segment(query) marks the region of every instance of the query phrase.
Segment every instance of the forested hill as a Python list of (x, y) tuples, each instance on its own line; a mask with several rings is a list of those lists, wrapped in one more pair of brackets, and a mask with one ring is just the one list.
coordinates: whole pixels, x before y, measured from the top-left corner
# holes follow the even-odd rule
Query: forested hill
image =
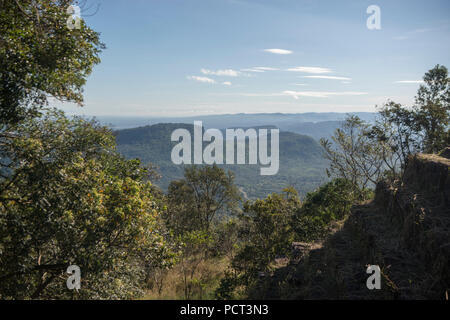
[[(117, 130), (142, 127), (150, 125), (173, 123), (188, 123), (192, 124), (195, 121), (202, 121), (204, 128), (216, 128), (220, 129), (236, 127), (238, 128), (267, 126), (269, 124), (277, 127), (282, 131), (287, 131), (305, 135), (312, 137), (318, 141), (321, 137), (329, 138), (349, 114), (345, 113), (300, 113), (294, 114), (272, 113), (250, 114), (241, 113), (243, 114), (233, 114), (213, 115), (190, 117), (157, 118), (153, 117), (127, 117), (101, 116), (97, 118), (101, 123)], [(370, 122), (375, 120), (376, 114), (368, 112), (357, 112), (350, 114), (357, 116), (361, 119)]]
[[(262, 198), (273, 192), (279, 192), (284, 188), (290, 185), (294, 186), (303, 195), (317, 187), (326, 179), (325, 170), (327, 163), (323, 157), (320, 145), (310, 137), (290, 132), (280, 132), (280, 168), (278, 174), (273, 176), (260, 176), (260, 165), (223, 165), (222, 167), (233, 171), (236, 175), (236, 183), (249, 198)], [(183, 177), (184, 170), (183, 166), (173, 164), (170, 157), (172, 149), (178, 142), (171, 142), (171, 133), (178, 128), (184, 128), (193, 133), (193, 124), (167, 123), (130, 129), (119, 130), (115, 132), (118, 151), (128, 158), (138, 158), (145, 164), (151, 163), (159, 167), (158, 171), (163, 177), (155, 183), (165, 191), (170, 182)], [(273, 126), (264, 126), (268, 128)]]

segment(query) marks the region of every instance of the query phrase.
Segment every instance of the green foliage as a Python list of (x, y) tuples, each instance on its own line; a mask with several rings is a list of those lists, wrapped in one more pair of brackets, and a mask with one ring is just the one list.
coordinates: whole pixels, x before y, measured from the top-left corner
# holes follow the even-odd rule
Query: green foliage
[(199, 288), (201, 292), (203, 288), (202, 279), (197, 277), (197, 270), (199, 266), (206, 258), (207, 251), (213, 241), (211, 236), (206, 231), (200, 230), (193, 230), (195, 231), (186, 232), (182, 235), (178, 236), (178, 241), (182, 246), (182, 252), (179, 258), (179, 263), (181, 267), (183, 278), (183, 283), (184, 299), (191, 299), (194, 292)]
[(248, 288), (257, 280), (259, 273), (271, 271), (271, 264), (275, 258), (289, 255), (291, 244), (294, 238), (293, 230), (291, 226), (292, 215), (301, 205), (297, 192), (292, 188), (286, 188), (283, 194), (271, 194), (265, 199), (261, 200), (249, 201), (244, 204), (243, 214), (240, 215), (241, 225), (239, 232), (240, 241), (238, 250), (231, 263), (232, 271), (222, 280), (220, 285), (216, 292), (217, 298), (228, 298), (234, 295), (232, 293), (239, 285)]
[[(232, 299), (245, 296), (257, 285), (259, 276), (265, 276), (272, 271), (273, 262), (276, 258), (289, 257), (292, 249), (291, 245), (293, 241), (314, 241), (322, 239), (329, 233), (333, 222), (343, 219), (350, 214), (350, 210), (355, 201), (360, 198), (360, 194), (354, 191), (352, 183), (343, 179), (335, 179), (313, 192), (308, 193), (302, 204), (299, 199), (295, 190), (291, 188), (286, 189), (284, 194), (271, 194), (266, 199), (247, 202), (244, 206), (244, 213), (240, 218), (242, 224), (239, 229), (239, 235), (238, 250), (231, 263), (231, 268), (226, 274), (216, 292), (216, 299)], [(366, 199), (371, 195), (366, 191), (364, 195)]]
[(166, 216), (167, 225), (177, 234), (181, 234), (186, 231), (201, 230), (209, 230), (214, 219), (219, 215), (223, 215), (227, 212), (232, 212), (236, 210), (238, 202), (240, 198), (239, 193), (234, 183), (234, 175), (230, 172), (227, 173), (222, 169), (215, 165), (199, 167), (193, 166), (185, 168), (185, 178), (181, 180), (172, 182), (169, 187), (168, 196), (168, 208)]
[(345, 180), (350, 181), (355, 191), (359, 192), (378, 182), (382, 176), (383, 162), (381, 156), (385, 150), (380, 144), (374, 144), (369, 134), (371, 127), (356, 116), (349, 116), (339, 129), (336, 130), (331, 142), (326, 139), (321, 139), (320, 143), (324, 149), (326, 158), (330, 161), (330, 166), (327, 171), (329, 176), (335, 178), (342, 178)]
[(37, 111), (47, 104), (49, 96), (62, 100), (74, 102), (81, 105), (83, 101), (82, 88), (94, 65), (100, 63), (99, 54), (104, 47), (99, 38), (99, 34), (93, 31), (82, 22), (80, 29), (70, 30), (66, 24), (69, 16), (66, 11), (73, 1), (67, 0), (54, 1), (50, 0), (0, 0), (0, 125), (13, 124), (30, 115), (36, 115)]
[(219, 285), (215, 292), (215, 298), (219, 300), (230, 300), (237, 299), (237, 292), (236, 294), (237, 289), (240, 285), (240, 279), (236, 272), (228, 271), (226, 271), (224, 276), (221, 280)]
[[(164, 220), (174, 241), (180, 247), (174, 272), (178, 269), (179, 276), (174, 278), (182, 278), (181, 285), (184, 299), (201, 298), (209, 291), (211, 286), (217, 279), (217, 275), (208, 271), (212, 259), (219, 259), (233, 251), (236, 231), (232, 229), (235, 225), (232, 220), (226, 221), (224, 217), (236, 211), (240, 198), (239, 193), (234, 183), (234, 175), (214, 165), (212, 166), (193, 166), (185, 168), (185, 179), (171, 182), (166, 200), (168, 209), (164, 212)], [(160, 293), (164, 290), (160, 288)]]
[[(388, 102), (380, 111), (380, 116), (377, 122), (377, 125), (373, 127), (373, 133), (378, 143), (383, 143), (389, 147), (394, 160), (400, 163), (403, 169), (409, 156), (418, 152), (433, 153), (437, 153), (446, 147), (450, 144), (449, 124), (450, 114), (450, 80), (446, 67), (438, 65), (425, 74), (424, 79), (425, 84), (420, 86), (415, 101), (415, 105), (411, 108), (406, 108), (395, 102)], [(399, 176), (392, 165), (392, 162), (385, 161), (390, 171), (395, 177)]]
[(416, 98), (416, 105), (415, 109), (417, 122), (421, 132), (423, 135), (422, 148), (425, 153), (437, 153), (449, 145), (450, 141), (449, 122), (450, 118), (450, 79), (448, 75), (448, 69), (444, 66), (436, 65), (433, 69), (429, 70), (425, 75), (423, 79), (425, 84), (420, 86)]
[[(349, 214), (352, 206), (358, 198), (360, 194), (356, 194), (350, 181), (342, 179), (335, 179), (330, 182), (322, 186), (318, 190), (309, 193), (303, 203), (302, 207), (298, 209), (293, 217), (293, 227), (295, 231), (296, 240), (301, 241), (313, 241), (323, 238), (329, 231), (330, 224), (334, 221), (342, 219)], [(366, 197), (370, 196), (366, 192)]]
[(390, 101), (381, 108), (377, 122), (368, 133), (368, 136), (374, 144), (380, 146), (380, 158), (385, 170), (383, 174), (391, 180), (395, 180), (400, 178), (404, 169), (409, 156), (421, 150), (421, 138), (419, 134), (420, 129), (414, 110), (402, 107), (400, 104)]
[(237, 248), (237, 245), (239, 241), (239, 231), (241, 227), (241, 222), (238, 218), (232, 217), (225, 217), (221, 219), (221, 220), (214, 224), (211, 230), (211, 234), (213, 238), (213, 242), (209, 251), (212, 256), (220, 257), (224, 256), (229, 259), (232, 259)]
[[(221, 169), (234, 171), (235, 177), (235, 183), (241, 190), (244, 199), (250, 199), (263, 198), (273, 192), (280, 192), (288, 185), (294, 186), (303, 197), (308, 192), (315, 189), (326, 180), (325, 169), (328, 165), (327, 160), (322, 157), (322, 149), (318, 143), (310, 137), (290, 132), (280, 132), (279, 140), (280, 146), (280, 168), (278, 174), (273, 176), (260, 176), (260, 165), (218, 165)], [(167, 190), (172, 181), (182, 179), (184, 174), (184, 166), (173, 164), (170, 157), (172, 148), (176, 143), (171, 141), (171, 134), (175, 129), (184, 128), (191, 132), (192, 137), (193, 124), (171, 123), (165, 123), (137, 128), (120, 130), (115, 132), (118, 151), (129, 159), (139, 158), (143, 164), (154, 163), (163, 177), (157, 183), (163, 190)]]
[(437, 153), (450, 144), (449, 122), (450, 116), (450, 82), (447, 69), (443, 66), (437, 66), (425, 74), (424, 79), (425, 85), (421, 85), (416, 96), (416, 104), (411, 108), (407, 108), (391, 100), (382, 107), (375, 125), (371, 125), (353, 116), (347, 118), (341, 129), (336, 130), (332, 139), (334, 143), (324, 139), (320, 140), (325, 152), (326, 158), (330, 160), (329, 176), (345, 178), (352, 183), (356, 190), (363, 190), (374, 185), (382, 179), (401, 180), (409, 156), (418, 152)]
[[(83, 105), (82, 88), (94, 66), (100, 62), (99, 55), (104, 46), (99, 39), (99, 34), (87, 27), (82, 20), (79, 30), (66, 27), (69, 16), (66, 11), (72, 1), (29, 0), (19, 1), (0, 0), (0, 274), (0, 298), (130, 298), (142, 293), (145, 277), (152, 268), (164, 268), (174, 260), (166, 242), (160, 212), (163, 198), (149, 182), (152, 171), (141, 167), (138, 160), (127, 161), (116, 153), (114, 138), (109, 130), (92, 121), (87, 121), (77, 118), (70, 120), (60, 112), (45, 109), (50, 97)], [(82, 290), (73, 293), (66, 288), (66, 268), (72, 264), (80, 266), (82, 274)]]
[(114, 138), (106, 128), (78, 118), (69, 121), (61, 112), (49, 111), (41, 118), (24, 121), (16, 125), (10, 137), (1, 139), (1, 159), (8, 162), (9, 173), (2, 173), (0, 183), (0, 271), (1, 275), (0, 298), (71, 298), (72, 294), (66, 287), (64, 273), (70, 264), (77, 264), (82, 270), (82, 289), (74, 297), (85, 298), (132, 298), (141, 292), (147, 265), (162, 265), (170, 263), (171, 255), (165, 242), (159, 209), (154, 201), (151, 183), (147, 181), (147, 170), (141, 167), (139, 161), (126, 161), (114, 151)]

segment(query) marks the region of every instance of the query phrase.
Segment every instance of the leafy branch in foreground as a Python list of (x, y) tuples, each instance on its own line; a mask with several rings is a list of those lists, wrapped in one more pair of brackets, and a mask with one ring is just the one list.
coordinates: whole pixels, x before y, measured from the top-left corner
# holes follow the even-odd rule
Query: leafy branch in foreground
[(92, 72), (93, 66), (100, 62), (99, 55), (104, 46), (99, 39), (99, 34), (91, 29), (82, 22), (79, 29), (70, 30), (66, 24), (69, 16), (66, 11), (73, 1), (69, 0), (54, 1), (50, 0), (23, 0), (19, 1), (5, 0), (0, 0), (0, 127), (6, 124), (12, 124), (30, 116), (36, 116), (41, 109), (47, 105), (50, 97), (63, 101), (69, 101), (82, 105), (83, 101), (82, 88), (86, 81), (87, 76)]
[(156, 206), (151, 184), (146, 178), (147, 173), (137, 160), (125, 160), (114, 151), (114, 139), (109, 130), (94, 123), (79, 119), (70, 120), (59, 111), (49, 111), (43, 117), (23, 122), (14, 129), (15, 137), (2, 146), (2, 159), (7, 159), (14, 170), (0, 179), (0, 272), (3, 276), (1, 280), (0, 298), (69, 298), (71, 294), (65, 286), (65, 272), (68, 265), (76, 263), (82, 270), (82, 289), (77, 296), (81, 298), (130, 298), (140, 293), (144, 284), (145, 270), (148, 265), (159, 266), (170, 263), (172, 256), (164, 238), (164, 231), (160, 217), (160, 209)]

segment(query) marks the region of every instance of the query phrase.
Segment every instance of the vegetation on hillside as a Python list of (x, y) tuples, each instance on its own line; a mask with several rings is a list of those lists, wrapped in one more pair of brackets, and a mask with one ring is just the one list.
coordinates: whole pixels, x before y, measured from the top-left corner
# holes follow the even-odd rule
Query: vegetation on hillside
[[(280, 132), (279, 140), (280, 148), (280, 170), (275, 176), (260, 176), (260, 165), (217, 165), (234, 173), (236, 183), (249, 199), (263, 198), (273, 192), (280, 192), (288, 185), (294, 186), (302, 196), (316, 188), (327, 179), (324, 170), (328, 164), (327, 160), (322, 155), (322, 150), (318, 142), (310, 137), (290, 132)], [(158, 167), (161, 179), (154, 182), (166, 192), (172, 181), (182, 179), (184, 172), (183, 165), (175, 165), (171, 160), (170, 155), (175, 144), (170, 138), (173, 131), (180, 128), (193, 132), (193, 124), (177, 124), (167, 123), (137, 128), (120, 130), (115, 132), (117, 139), (117, 150), (127, 158), (132, 159), (138, 158), (145, 164), (151, 163)]]
[[(229, 167), (205, 166), (177, 167), (177, 178), (171, 180), (166, 193), (152, 183), (157, 175), (153, 166), (143, 166), (139, 160), (130, 158), (146, 156), (167, 161), (169, 144), (149, 133), (159, 130), (166, 134), (172, 131), (167, 125), (113, 133), (93, 120), (69, 118), (62, 112), (48, 107), (48, 97), (83, 104), (82, 88), (94, 65), (100, 62), (98, 55), (103, 48), (98, 34), (82, 23), (80, 30), (64, 28), (67, 18), (65, 11), (70, 1), (0, 1), (0, 116), (0, 299), (131, 299), (143, 297), (192, 299), (273, 298), (365, 298), (360, 288), (364, 263), (379, 263), (382, 267), (385, 289), (374, 297), (440, 298), (449, 286), (448, 243), (448, 159), (433, 155), (414, 155), (419, 152), (437, 153), (449, 146), (450, 82), (447, 69), (438, 65), (426, 73), (412, 108), (389, 102), (381, 108), (376, 123), (368, 123), (354, 116), (348, 118), (330, 140), (322, 140), (323, 151), (312, 139), (290, 133), (281, 134), (280, 175), (259, 182), (267, 185), (262, 189), (246, 170), (255, 169), (250, 166), (238, 167), (233, 174)], [(72, 291), (66, 287), (67, 269), (72, 264), (81, 268), (81, 290)], [(318, 157), (322, 152), (329, 161), (329, 181), (305, 195), (305, 191), (318, 182), (317, 172), (327, 160)], [(257, 199), (242, 199), (239, 179), (247, 179), (245, 191), (262, 196)], [(412, 278), (399, 276), (405, 263)], [(310, 254), (304, 248), (325, 247)], [(311, 169), (292, 181), (293, 174)], [(121, 149), (116, 150), (116, 138)]]

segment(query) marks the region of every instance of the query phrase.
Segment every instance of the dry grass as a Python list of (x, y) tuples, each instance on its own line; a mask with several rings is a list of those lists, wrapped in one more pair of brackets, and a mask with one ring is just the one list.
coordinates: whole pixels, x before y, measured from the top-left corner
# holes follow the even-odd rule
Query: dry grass
[[(194, 280), (190, 283), (193, 294), (191, 297), (192, 299), (207, 300), (214, 299), (214, 293), (219, 284), (220, 281), (229, 265), (229, 260), (226, 258), (209, 258), (211, 259), (204, 260), (199, 264), (194, 275)], [(175, 265), (172, 269), (168, 270), (164, 278), (161, 293), (159, 293), (157, 287), (155, 286), (142, 298), (145, 300), (181, 300), (185, 299), (185, 295), (184, 291), (185, 287), (184, 283), (183, 268), (181, 265)]]

